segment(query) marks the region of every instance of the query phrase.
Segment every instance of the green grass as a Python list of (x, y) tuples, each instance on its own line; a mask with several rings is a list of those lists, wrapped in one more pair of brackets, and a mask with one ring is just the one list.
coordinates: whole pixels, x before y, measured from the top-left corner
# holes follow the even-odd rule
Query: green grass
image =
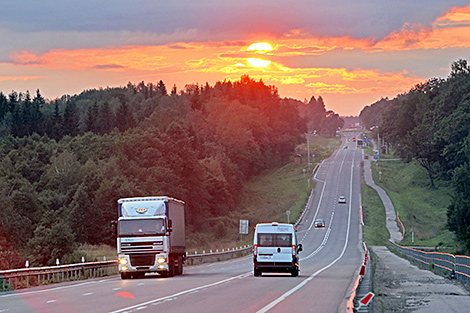
[(450, 194), (451, 190), (447, 184), (441, 181), (436, 182), (436, 188), (431, 188), (429, 180), (424, 169), (415, 162), (408, 163), (404, 163), (400, 161), (380, 161), (376, 164), (372, 164), (373, 175), (375, 183), (386, 190), (405, 228), (405, 237), (402, 243), (406, 245), (412, 245), (412, 230), (414, 233), (414, 245), (431, 247), (444, 246), (450, 251), (457, 248), (453, 233), (446, 229), (447, 218), (446, 214), (451, 198)]
[(295, 222), (299, 216), (307, 201), (310, 191), (314, 186), (313, 182), (308, 183), (308, 170), (304, 176), (303, 169), (307, 167), (303, 164), (288, 164), (280, 169), (270, 172), (251, 181), (245, 186), (243, 199), (241, 205), (241, 214), (252, 223), (276, 221), (281, 222), (287, 222), (287, 218), (286, 211), (290, 211), (289, 219), (291, 223)]
[(84, 244), (86, 245), (82, 245), (78, 248), (79, 252), (85, 255), (85, 261), (88, 262), (99, 261), (103, 261), (105, 257), (106, 259), (107, 260), (113, 260), (117, 259), (117, 255), (116, 248), (114, 245), (113, 247), (106, 245), (94, 245)]
[(363, 239), (369, 246), (376, 245), (386, 245), (390, 236), (390, 235), (386, 227), (386, 215), (384, 206), (377, 192), (372, 188), (364, 184), (361, 188), (364, 224), (363, 229)]

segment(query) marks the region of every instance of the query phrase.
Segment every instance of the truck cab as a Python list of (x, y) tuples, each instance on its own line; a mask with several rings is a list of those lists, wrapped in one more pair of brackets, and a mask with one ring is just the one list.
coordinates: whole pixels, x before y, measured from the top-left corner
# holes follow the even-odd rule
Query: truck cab
[(273, 222), (271, 223), (260, 223), (256, 225), (254, 237), (253, 252), (254, 276), (260, 276), (264, 272), (287, 272), (296, 277), (300, 271), (298, 254), (302, 249), (302, 245), (297, 242), (296, 231), (294, 226), (290, 224), (284, 224)]

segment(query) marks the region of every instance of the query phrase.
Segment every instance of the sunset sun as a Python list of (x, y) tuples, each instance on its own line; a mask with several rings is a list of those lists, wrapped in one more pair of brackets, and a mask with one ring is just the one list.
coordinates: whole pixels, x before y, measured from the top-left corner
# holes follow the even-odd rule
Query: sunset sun
[[(271, 45), (265, 42), (257, 42), (259, 43), (254, 43), (250, 45), (247, 49), (247, 51), (250, 51), (257, 55), (263, 55), (270, 54), (269, 52), (273, 50), (273, 49)], [(258, 57), (249, 57), (251, 58), (247, 58), (247, 61), (251, 66), (261, 68), (268, 66), (271, 62), (272, 61), (268, 60)]]

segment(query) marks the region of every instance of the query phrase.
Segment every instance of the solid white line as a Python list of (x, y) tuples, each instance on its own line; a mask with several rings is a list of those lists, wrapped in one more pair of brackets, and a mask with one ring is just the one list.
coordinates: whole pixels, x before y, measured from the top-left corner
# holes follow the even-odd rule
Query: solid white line
[[(349, 234), (350, 230), (351, 214), (351, 201), (349, 201), (349, 205), (348, 224), (345, 243), (342, 251), (338, 258), (337, 258), (332, 262), (328, 265), (322, 268), (310, 276), (295, 287), (288, 291), (278, 298), (270, 303), (266, 306), (256, 312), (257, 313), (264, 313), (271, 309), (278, 304), (284, 300), (289, 296), (301, 288), (319, 274), (330, 267), (334, 265), (337, 261), (341, 259), (344, 254), (348, 244)], [(354, 163), (354, 155), (353, 160), (351, 167), (350, 193), (350, 200), (352, 193), (352, 183)]]
[[(10, 294), (5, 295), (1, 295), (0, 298), (7, 297), (17, 296), (21, 296), (29, 294), (42, 293), (50, 291), (56, 291), (56, 290), (72, 288), (90, 284), (95, 284), (98, 282), (96, 281), (89, 281), (91, 282), (86, 282), (74, 285), (58, 287), (47, 289), (33, 291), (21, 292), (17, 292)], [(113, 279), (108, 279), (111, 280)]]
[(211, 287), (230, 281), (236, 279), (238, 279), (246, 277), (250, 275), (252, 275), (252, 271), (245, 273), (237, 276), (222, 280), (217, 282), (183, 291), (179, 292), (175, 294), (160, 298), (152, 300), (139, 304), (125, 308), (110, 312), (111, 313), (115, 313), (122, 312), (130, 310), (135, 310), (133, 309), (139, 310), (144, 306), (154, 303), (166, 300), (173, 298), (190, 293)]

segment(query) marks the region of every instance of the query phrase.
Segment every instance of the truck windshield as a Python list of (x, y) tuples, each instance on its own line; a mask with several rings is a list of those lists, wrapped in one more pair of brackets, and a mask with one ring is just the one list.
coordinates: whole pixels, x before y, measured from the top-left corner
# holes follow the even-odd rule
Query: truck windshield
[(118, 236), (122, 237), (125, 236), (129, 237), (136, 236), (162, 235), (166, 234), (165, 233), (164, 219), (140, 219), (138, 220), (123, 220), (119, 221), (118, 232)]
[(278, 234), (260, 233), (262, 234), (258, 234), (258, 246), (261, 247), (290, 247), (292, 244), (292, 234), (282, 234), (276, 233)]

